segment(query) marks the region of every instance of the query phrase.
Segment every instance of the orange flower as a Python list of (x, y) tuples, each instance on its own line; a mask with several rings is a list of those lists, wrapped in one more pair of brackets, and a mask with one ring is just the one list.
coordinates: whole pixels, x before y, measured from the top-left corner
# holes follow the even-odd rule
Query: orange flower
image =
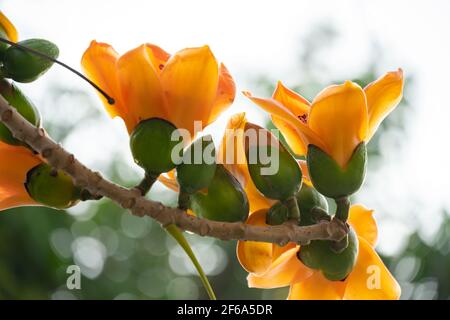
[(3, 31), (4, 33), (10, 41), (17, 42), (18, 40), (18, 33), (15, 27), (14, 26), (6, 16), (0, 11), (0, 31)]
[[(238, 258), (241, 264), (249, 273), (247, 280), (249, 287), (262, 288), (272, 288), (290, 286), (290, 291), (288, 299), (372, 299), (399, 299), (402, 289), (374, 250), (378, 234), (376, 222), (373, 216), (373, 212), (360, 205), (353, 205), (350, 210), (348, 222), (353, 228), (358, 237), (359, 248), (357, 261), (353, 270), (344, 281), (331, 281), (326, 279), (320, 271), (309, 269), (296, 257), (300, 247), (291, 243), (283, 247), (266, 243), (246, 242), (239, 242), (237, 251)], [(247, 223), (255, 225), (265, 225), (266, 210), (261, 210), (250, 216)]]
[(314, 144), (331, 156), (341, 167), (345, 168), (348, 161), (351, 157), (356, 146), (363, 141), (368, 142), (374, 134), (381, 122), (397, 105), (401, 100), (403, 89), (403, 73), (401, 69), (397, 71), (390, 72), (373, 82), (363, 89), (355, 83), (348, 81), (341, 85), (329, 86), (319, 93), (311, 103), (279, 82), (271, 100), (254, 97), (249, 92), (243, 92), (251, 100), (271, 114), (272, 120), (285, 137), (292, 150), (298, 155), (306, 155), (308, 144)]
[(42, 160), (28, 149), (21, 146), (13, 146), (0, 142), (0, 210), (3, 210), (19, 206), (35, 205), (39, 204), (29, 196), (24, 184), (27, 178), (27, 173), (36, 166), (42, 163)]
[(127, 52), (121, 56), (108, 44), (92, 41), (82, 58), (82, 65), (87, 75), (115, 99), (115, 105), (109, 105), (106, 100), (102, 98), (106, 108), (112, 117), (119, 116), (123, 119), (130, 134), (139, 121), (155, 117), (167, 120), (179, 128), (187, 129), (194, 137), (194, 121), (202, 121), (202, 127), (206, 126), (212, 122), (233, 102), (235, 95), (235, 87), (234, 82), (226, 67), (222, 64), (219, 66), (213, 54), (208, 46), (184, 49), (171, 56), (158, 46), (151, 44), (144, 44)]

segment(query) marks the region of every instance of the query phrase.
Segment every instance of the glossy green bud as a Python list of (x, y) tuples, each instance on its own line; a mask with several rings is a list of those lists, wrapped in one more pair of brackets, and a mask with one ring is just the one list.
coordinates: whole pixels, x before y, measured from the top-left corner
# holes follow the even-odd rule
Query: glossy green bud
[(286, 205), (280, 202), (276, 202), (268, 211), (266, 217), (266, 223), (269, 225), (279, 225), (284, 223), (288, 220), (289, 216), (289, 210)]
[(358, 241), (355, 233), (351, 227), (348, 236), (348, 245), (342, 252), (338, 253), (335, 252), (332, 247), (332, 241), (320, 240), (311, 241), (310, 245), (302, 246), (298, 254), (298, 258), (309, 268), (321, 271), (324, 276), (329, 280), (334, 281), (344, 280), (354, 268), (358, 254)]
[(206, 191), (202, 190), (197, 192), (190, 197), (190, 208), (197, 216), (211, 220), (231, 222), (246, 221), (249, 211), (249, 205), (247, 197), (242, 187), (235, 177), (230, 174), (221, 164), (217, 164), (214, 178)]
[(312, 144), (308, 146), (308, 151), (307, 160), (309, 173), (314, 186), (321, 194), (335, 199), (349, 196), (359, 190), (364, 180), (365, 176), (367, 157), (367, 152), (365, 143), (361, 142), (356, 148), (351, 158), (347, 164), (346, 168), (341, 168), (336, 161), (318, 147)]
[(318, 192), (314, 187), (310, 186), (305, 183), (303, 183), (301, 188), (297, 195), (296, 194), (298, 206), (301, 214), (301, 220), (300, 225), (304, 226), (311, 225), (317, 223), (315, 215), (310, 211), (314, 208), (320, 208), (324, 213), (328, 212), (328, 203), (325, 197)]
[[(2, 71), (5, 77), (7, 77), (19, 82), (27, 83), (35, 80), (45, 73), (53, 64), (53, 62), (45, 58), (24, 50), (17, 47), (11, 46), (7, 48), (4, 54), (3, 61), (3, 67)], [(52, 58), (56, 59), (59, 55), (59, 50), (57, 46), (48, 40), (40, 39), (28, 39), (17, 43), (23, 46), (35, 50)]]
[(172, 141), (172, 133), (177, 130), (175, 126), (166, 120), (157, 118), (151, 118), (140, 122), (133, 131), (130, 137), (130, 146), (133, 157), (136, 163), (145, 170), (148, 175), (156, 177), (162, 173), (167, 172), (175, 168), (175, 164), (172, 158), (172, 150), (178, 145), (179, 141)]
[(74, 205), (80, 200), (80, 189), (74, 185), (71, 177), (62, 171), (54, 169), (50, 165), (43, 163), (30, 170), (27, 175), (27, 180), (25, 184), (27, 190), (32, 199), (46, 206), (60, 209), (64, 209)]
[(295, 195), (300, 189), (302, 182), (302, 172), (297, 162), (287, 149), (268, 131), (255, 125), (247, 124), (246, 129), (252, 128), (258, 130), (265, 130), (268, 142), (265, 146), (259, 143), (253, 144), (248, 143), (245, 147), (248, 169), (251, 176), (252, 180), (259, 191), (265, 196), (269, 198), (283, 201)]
[(177, 166), (177, 180), (181, 190), (190, 194), (194, 193), (209, 186), (215, 175), (216, 168), (215, 153), (215, 147), (211, 137), (209, 134), (208, 136), (202, 137), (193, 142), (186, 150), (183, 155), (183, 162)]
[[(7, 100), (9, 104), (13, 107), (26, 119), (31, 123), (36, 126), (40, 126), (41, 119), (40, 114), (38, 110), (30, 100), (20, 91), (18, 87), (8, 81), (4, 79), (0, 79), (0, 94)], [(2, 123), (0, 123), (0, 140), (8, 144), (13, 145), (24, 145), (20, 140), (15, 139), (9, 129)]]

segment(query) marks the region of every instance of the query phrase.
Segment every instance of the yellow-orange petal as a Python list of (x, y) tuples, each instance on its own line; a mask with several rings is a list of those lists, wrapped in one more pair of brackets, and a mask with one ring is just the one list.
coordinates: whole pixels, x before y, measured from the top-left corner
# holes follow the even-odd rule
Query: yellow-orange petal
[(287, 108), (277, 101), (273, 99), (264, 99), (255, 97), (249, 92), (244, 92), (244, 95), (256, 104), (269, 113), (273, 117), (277, 117), (281, 119), (290, 125), (295, 130), (305, 146), (313, 144), (319, 147), (324, 150), (326, 150), (326, 146), (319, 136), (314, 132), (304, 123), (299, 119)]
[(14, 196), (5, 197), (0, 190), (0, 211), (6, 210), (12, 208), (24, 206), (38, 206), (41, 205), (34, 200), (27, 194), (23, 194)]
[(354, 269), (345, 281), (346, 285), (344, 299), (359, 300), (396, 300), (400, 298), (401, 293), (401, 289), (398, 283), (386, 267), (378, 255), (369, 243), (363, 237), (358, 237), (359, 243), (359, 252), (356, 264)]
[(4, 15), (2, 11), (0, 11), (0, 26), (4, 31), (9, 40), (13, 42), (17, 42), (18, 40), (18, 33), (15, 27), (8, 18)]
[(153, 65), (156, 58), (154, 54), (152, 48), (144, 44), (136, 48), (129, 51), (120, 57), (116, 64), (117, 71), (117, 75), (120, 86), (121, 94), (124, 103), (126, 103), (128, 111), (133, 118), (136, 125), (143, 120), (155, 117), (165, 119), (169, 119), (166, 111), (162, 88), (157, 71), (158, 67)]
[(370, 210), (361, 205), (352, 205), (350, 209), (349, 214), (348, 222), (353, 228), (358, 236), (363, 238), (373, 247), (375, 246), (377, 241), (378, 235), (378, 229), (376, 221), (373, 216), (374, 210)]
[(319, 271), (314, 271), (312, 275), (303, 281), (295, 283), (291, 286), (288, 298), (290, 300), (341, 300), (343, 296), (345, 288), (345, 283), (340, 281), (330, 281), (325, 278)]
[[(270, 266), (272, 262), (272, 244), (270, 243), (250, 241), (238, 241), (236, 251), (238, 259), (242, 267), (247, 271), (251, 273), (262, 273), (266, 271)], [(260, 210), (250, 215), (246, 223), (251, 225), (262, 226), (266, 226), (266, 222), (265, 222), (267, 210)]]
[(302, 156), (306, 155), (307, 151), (307, 146), (300, 136), (297, 129), (290, 124), (279, 117), (272, 115), (271, 119), (274, 124), (280, 131), (289, 146), (294, 154), (298, 156)]
[(209, 124), (216, 120), (220, 114), (226, 110), (233, 102), (235, 98), (236, 92), (236, 88), (235, 83), (231, 75), (228, 70), (222, 62), (219, 68), (219, 77), (216, 95), (211, 111), (210, 115), (207, 122)]
[(301, 169), (303, 178), (303, 183), (305, 183), (309, 186), (312, 187), (312, 183), (311, 180), (307, 166), (307, 162), (304, 160), (297, 160), (298, 163)]
[(273, 94), (272, 98), (280, 103), (285, 107), (291, 111), (296, 117), (305, 117), (305, 121), (310, 109), (310, 105), (309, 101), (300, 95), (288, 88), (283, 85), (281, 81), (278, 81), (277, 86)]
[(123, 119), (130, 133), (134, 127), (135, 121), (128, 111), (128, 109), (121, 96), (121, 92), (117, 76), (116, 63), (119, 57), (118, 53), (109, 44), (97, 42), (93, 40), (88, 48), (84, 53), (81, 62), (82, 67), (87, 77), (104, 90), (108, 94), (114, 98), (115, 103), (111, 106), (102, 95), (99, 95), (106, 109), (112, 118), (118, 116)]
[(325, 89), (317, 95), (313, 102), (308, 120), (309, 127), (325, 142), (327, 148), (323, 149), (342, 167), (345, 168), (348, 161), (351, 157), (357, 145), (367, 137), (368, 121), (366, 100), (364, 92), (361, 87), (347, 80), (344, 84), (331, 86)]
[(197, 48), (190, 48), (179, 51), (169, 59), (161, 74), (161, 81), (167, 104), (168, 120), (175, 124), (178, 128), (183, 128), (189, 130), (193, 138), (194, 134), (194, 121), (202, 121), (202, 128), (207, 125), (216, 96), (219, 79), (219, 74), (217, 61), (208, 46), (204, 46)]
[(158, 181), (162, 183), (165, 186), (173, 191), (178, 192), (179, 192), (179, 186), (177, 181), (175, 177), (175, 169), (174, 169), (170, 171), (171, 172), (161, 174), (158, 178)]
[(1, 210), (21, 205), (28, 205), (37, 203), (29, 197), (24, 185), (28, 171), (43, 162), (42, 160), (25, 147), (11, 146), (0, 141), (0, 210)]
[(151, 61), (154, 68), (158, 75), (161, 73), (165, 66), (165, 65), (170, 57), (170, 54), (158, 46), (150, 43), (146, 43), (145, 45), (147, 49), (148, 51), (149, 49), (149, 54), (148, 56)]
[(246, 158), (244, 148), (244, 129), (247, 123), (244, 112), (232, 116), (228, 122), (225, 132), (221, 142), (217, 156), (218, 161), (224, 165), (241, 184), (247, 195), (250, 206), (250, 212), (254, 212), (262, 209), (269, 208), (273, 203), (273, 201), (264, 197), (257, 189), (250, 176), (246, 162)]
[(404, 81), (402, 68), (397, 70), (398, 71), (388, 72), (383, 76), (368, 85), (364, 90), (366, 94), (369, 118), (369, 131), (367, 141), (369, 141), (372, 137), (381, 123), (388, 114), (394, 110), (402, 98)]
[(313, 271), (302, 264), (297, 257), (298, 247), (295, 247), (288, 250), (279, 256), (263, 274), (249, 274), (247, 278), (248, 284), (249, 287), (258, 288), (275, 288), (287, 286), (299, 282), (303, 281), (312, 275)]

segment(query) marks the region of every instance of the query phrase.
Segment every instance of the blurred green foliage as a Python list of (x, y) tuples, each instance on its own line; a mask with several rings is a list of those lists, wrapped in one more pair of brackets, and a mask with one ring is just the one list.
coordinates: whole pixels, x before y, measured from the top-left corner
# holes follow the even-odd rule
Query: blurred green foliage
[[(0, 213), (0, 299), (207, 299), (206, 294), (188, 259), (161, 227), (151, 219), (134, 217), (108, 200), (83, 203), (69, 213), (41, 207), (26, 207), (13, 209)], [(401, 283), (403, 290), (402, 298), (423, 298), (446, 299), (450, 298), (450, 218), (446, 219), (431, 243), (423, 240), (417, 232), (412, 235), (401, 253), (394, 258), (383, 257), (386, 263)], [(235, 254), (235, 241), (223, 242), (188, 234), (187, 237), (209, 277), (219, 299), (285, 299), (288, 288), (268, 290), (251, 289), (247, 287), (246, 278), (247, 274), (238, 263)], [(55, 140), (63, 142), (70, 137), (73, 131), (83, 125), (92, 125), (103, 115), (84, 92), (56, 86), (41, 103), (52, 110), (44, 113), (44, 126)], [(294, 66), (298, 73), (297, 85), (286, 84), (310, 99), (320, 90), (331, 82), (342, 82), (341, 78), (324, 84), (318, 75), (328, 73), (318, 60), (321, 50), (326, 50), (338, 36), (331, 26), (319, 26), (303, 39), (298, 66)], [(406, 131), (407, 113), (411, 111), (406, 94), (401, 106), (386, 120), (369, 146), (371, 171), (381, 164), (376, 161), (384, 135), (391, 130), (402, 132)], [(135, 184), (140, 178), (138, 174), (122, 173), (127, 165), (120, 157), (111, 156), (105, 174), (115, 182), (127, 186)], [(73, 264), (79, 265), (83, 273), (80, 290), (67, 290), (67, 267)], [(380, 72), (376, 61), (380, 61), (379, 56), (354, 80), (363, 85), (373, 81)], [(174, 193), (161, 188), (151, 191), (150, 197), (174, 205), (176, 197)], [(257, 82), (270, 96), (277, 80), (257, 75)], [(68, 116), (67, 110), (77, 110)]]

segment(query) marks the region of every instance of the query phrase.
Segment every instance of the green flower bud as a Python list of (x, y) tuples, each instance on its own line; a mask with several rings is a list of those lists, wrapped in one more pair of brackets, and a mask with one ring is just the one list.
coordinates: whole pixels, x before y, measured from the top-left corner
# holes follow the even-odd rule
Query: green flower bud
[(202, 190), (197, 192), (190, 197), (190, 208), (197, 216), (211, 220), (231, 222), (246, 221), (249, 211), (249, 205), (247, 197), (242, 187), (233, 175), (231, 175), (221, 164), (217, 164), (214, 178), (206, 191)]
[(288, 220), (289, 216), (289, 210), (286, 205), (280, 202), (276, 202), (268, 211), (266, 217), (266, 223), (269, 225), (279, 225), (284, 223)]
[[(4, 54), (3, 61), (3, 72), (5, 77), (11, 78), (16, 81), (26, 83), (34, 81), (46, 72), (54, 63), (50, 60), (17, 47), (11, 46), (7, 48)], [(50, 57), (56, 59), (59, 54), (59, 50), (57, 46), (48, 40), (40, 39), (29, 39), (17, 43), (18, 44), (37, 51)]]
[(76, 204), (80, 198), (80, 189), (74, 185), (71, 177), (62, 171), (54, 169), (50, 165), (43, 163), (30, 170), (27, 175), (27, 180), (25, 184), (27, 190), (32, 199), (46, 206), (60, 209), (64, 209), (72, 206)]
[(191, 194), (208, 187), (215, 176), (216, 167), (215, 154), (215, 147), (210, 135), (198, 139), (189, 146), (183, 155), (183, 162), (177, 166), (177, 180), (182, 191)]
[(175, 164), (172, 158), (172, 152), (179, 142), (180, 141), (172, 141), (172, 134), (177, 128), (169, 122), (163, 119), (155, 118), (151, 118), (140, 122), (133, 131), (130, 137), (130, 146), (133, 157), (136, 163), (145, 170), (148, 175), (155, 177), (159, 176), (162, 173), (167, 172), (175, 168)]
[(340, 167), (338, 163), (318, 147), (312, 144), (308, 146), (308, 151), (307, 160), (309, 173), (314, 186), (321, 194), (335, 199), (349, 196), (359, 190), (364, 180), (366, 168), (367, 152), (365, 143), (361, 142), (356, 148), (351, 158), (347, 164), (346, 168)]
[[(36, 126), (40, 126), (41, 119), (40, 114), (38, 110), (30, 100), (20, 91), (18, 87), (4, 79), (0, 79), (0, 94), (7, 100), (9, 104), (13, 107), (26, 119), (31, 123)], [(14, 138), (12, 134), (8, 128), (2, 123), (0, 123), (0, 140), (8, 144), (13, 145), (24, 145), (24, 143)]]
[[(284, 201), (293, 196), (300, 190), (302, 182), (302, 172), (297, 162), (287, 149), (278, 141), (272, 135), (269, 131), (255, 125), (247, 124), (246, 131), (252, 127), (258, 130), (266, 130), (268, 144), (264, 145), (257, 144), (251, 145), (246, 144), (245, 148), (247, 160), (248, 169), (251, 176), (252, 180), (259, 191), (268, 198)], [(262, 159), (264, 155), (266, 159)]]
[(355, 233), (351, 227), (348, 236), (348, 246), (342, 251), (338, 253), (332, 248), (333, 242), (325, 240), (317, 240), (313, 241), (308, 245), (302, 246), (298, 254), (298, 258), (309, 268), (321, 271), (328, 280), (335, 281), (344, 280), (354, 268), (358, 254), (358, 241)]

